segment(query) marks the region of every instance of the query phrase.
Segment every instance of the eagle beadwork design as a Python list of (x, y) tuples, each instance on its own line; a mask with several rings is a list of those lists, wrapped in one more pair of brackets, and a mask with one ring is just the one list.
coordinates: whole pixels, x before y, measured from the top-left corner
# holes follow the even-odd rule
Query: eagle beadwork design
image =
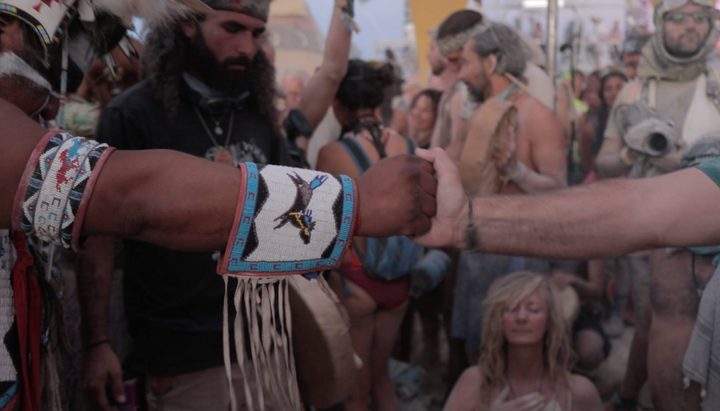
[(316, 223), (312, 218), (312, 211), (307, 209), (313, 196), (313, 191), (323, 185), (327, 180), (329, 176), (317, 176), (309, 183), (305, 181), (296, 173), (293, 175), (287, 174), (296, 186), (297, 190), (296, 198), (291, 208), (273, 221), (280, 222), (274, 229), (277, 230), (289, 223), (294, 227), (300, 230), (299, 235), (305, 245), (309, 244), (311, 237), (311, 233), (315, 230)]

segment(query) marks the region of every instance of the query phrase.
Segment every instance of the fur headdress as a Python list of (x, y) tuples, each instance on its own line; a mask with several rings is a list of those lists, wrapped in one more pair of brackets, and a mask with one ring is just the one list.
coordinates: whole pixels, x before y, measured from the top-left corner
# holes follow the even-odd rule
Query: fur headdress
[(220, 10), (232, 11), (249, 15), (262, 20), (266, 22), (268, 18), (271, 0), (201, 0), (206, 4), (213, 9)]
[(194, 11), (206, 11), (210, 9), (207, 5), (198, 0), (0, 0), (0, 14), (10, 14), (30, 26), (38, 36), (43, 47), (43, 64), (50, 66), (53, 54), (61, 51), (63, 43), (67, 38), (70, 59), (84, 72), (96, 58), (114, 48), (123, 37), (126, 28), (130, 27), (133, 16), (151, 20), (170, 20)]

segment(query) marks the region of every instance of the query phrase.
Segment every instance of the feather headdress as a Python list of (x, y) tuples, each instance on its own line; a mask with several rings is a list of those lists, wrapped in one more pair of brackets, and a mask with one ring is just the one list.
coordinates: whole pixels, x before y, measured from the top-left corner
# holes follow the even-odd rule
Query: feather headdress
[(154, 22), (170, 21), (173, 19), (187, 15), (190, 12), (206, 12), (212, 9), (200, 0), (84, 0), (91, 1), (96, 10), (103, 10), (121, 18), (127, 25), (133, 17), (139, 17)]
[[(205, 12), (212, 9), (200, 0), (0, 0), (0, 14), (9, 14), (29, 25), (37, 33), (44, 49), (44, 61), (47, 66), (51, 60), (51, 55), (58, 52), (71, 27), (79, 20), (87, 31), (83, 46), (86, 52), (81, 61), (75, 61), (82, 69), (87, 61), (91, 62), (99, 55), (104, 54), (114, 47), (121, 38), (117, 33), (122, 33), (124, 28), (130, 28), (132, 17), (139, 17), (153, 22), (162, 21), (171, 21), (186, 15), (191, 12)], [(101, 49), (87, 51), (88, 41), (90, 45), (98, 45), (96, 38), (111, 39), (103, 44)], [(101, 15), (111, 18), (104, 18), (103, 24), (99, 24), (98, 17)]]

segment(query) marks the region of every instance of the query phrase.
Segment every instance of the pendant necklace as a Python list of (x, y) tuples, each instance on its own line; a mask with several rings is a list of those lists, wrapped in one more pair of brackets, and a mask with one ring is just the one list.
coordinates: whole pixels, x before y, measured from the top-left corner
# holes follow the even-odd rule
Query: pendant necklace
[[(224, 146), (222, 146), (217, 142), (205, 120), (195, 104), (193, 107), (207, 134), (217, 149), (213, 156), (213, 161), (218, 163), (235, 166), (235, 160), (233, 155), (229, 149), (229, 144), (232, 133), (234, 121), (234, 110), (231, 110), (230, 115), (230, 120), (225, 142)], [(222, 120), (216, 121), (213, 117), (213, 121), (217, 124), (214, 130), (215, 135), (222, 136), (224, 130), (219, 126)]]

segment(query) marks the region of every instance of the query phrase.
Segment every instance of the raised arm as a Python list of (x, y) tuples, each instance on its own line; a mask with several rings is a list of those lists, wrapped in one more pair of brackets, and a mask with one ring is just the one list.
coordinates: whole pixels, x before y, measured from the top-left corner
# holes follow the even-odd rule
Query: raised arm
[(300, 105), (300, 109), (314, 128), (318, 126), (326, 114), (334, 99), (339, 86), (347, 71), (352, 35), (341, 19), (342, 14), (341, 7), (347, 6), (347, 0), (337, 0), (330, 2), (334, 9), (325, 47), (323, 62), (319, 69), (312, 77), (304, 90)]
[[(679, 247), (720, 243), (720, 215), (717, 211), (720, 200), (720, 189), (702, 170), (688, 169), (660, 177), (638, 180), (624, 180), (610, 181), (541, 195), (525, 196), (477, 198), (473, 200), (473, 221), (477, 231), (476, 241), (481, 251), (497, 254), (509, 254), (568, 259), (590, 259), (621, 255), (638, 250), (663, 247)], [(423, 245), (434, 247), (469, 247), (467, 234), (468, 218), (468, 201), (462, 190), (457, 169), (442, 151), (418, 151), (422, 157), (434, 161), (439, 180), (438, 209), (431, 232), (416, 239)]]

